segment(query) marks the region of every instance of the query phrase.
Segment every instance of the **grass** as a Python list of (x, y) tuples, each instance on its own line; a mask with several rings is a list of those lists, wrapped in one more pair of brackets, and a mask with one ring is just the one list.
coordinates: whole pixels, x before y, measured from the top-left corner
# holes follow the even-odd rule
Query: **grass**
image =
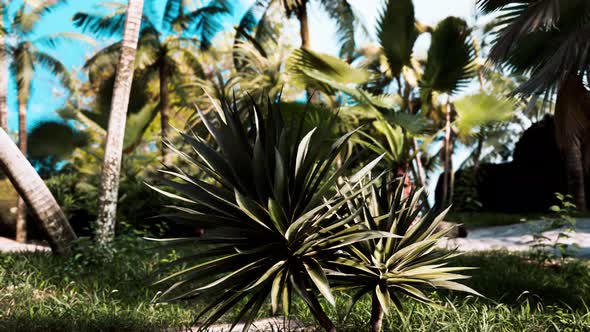
[[(113, 262), (105, 263), (89, 250), (83, 250), (68, 259), (40, 253), (20, 254), (0, 254), (0, 331), (160, 331), (167, 328), (179, 328), (192, 322), (193, 315), (201, 305), (199, 301), (155, 304), (150, 303), (159, 289), (150, 287), (157, 264), (171, 260), (177, 254), (149, 251), (136, 241), (127, 241), (122, 245), (118, 245)], [(583, 299), (590, 299), (590, 269), (587, 261), (570, 260), (558, 267), (546, 267), (527, 261), (523, 256), (501, 252), (461, 256), (455, 264), (481, 267), (471, 273), (474, 277), (466, 282), (488, 298), (476, 298), (455, 293), (434, 293), (442, 308), (404, 302), (406, 314), (404, 320), (394, 314), (390, 315), (383, 326), (386, 331), (546, 331), (552, 330), (569, 331), (590, 330), (590, 312)], [(328, 310), (341, 331), (353, 331), (366, 330), (370, 309), (368, 297), (360, 302), (345, 321), (344, 316), (349, 298), (348, 294), (339, 294), (336, 307)], [(313, 324), (313, 319), (301, 301), (296, 301), (292, 308), (299, 320)], [(269, 314), (269, 307), (261, 312)]]

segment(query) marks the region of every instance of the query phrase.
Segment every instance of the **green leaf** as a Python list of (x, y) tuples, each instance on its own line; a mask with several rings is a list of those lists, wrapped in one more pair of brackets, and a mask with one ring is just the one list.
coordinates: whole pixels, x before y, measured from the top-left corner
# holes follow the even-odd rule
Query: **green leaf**
[(420, 83), (422, 99), (429, 104), (429, 96), (434, 92), (453, 94), (466, 86), (471, 78), (475, 76), (476, 72), (475, 59), (475, 50), (469, 36), (469, 30), (466, 22), (460, 18), (454, 17), (448, 17), (440, 22), (432, 34), (432, 39), (428, 54), (426, 66)]
[(389, 295), (389, 293), (386, 287), (382, 285), (377, 285), (374, 291), (381, 306), (385, 314), (388, 315), (390, 310), (391, 303), (391, 299)]
[(385, 10), (381, 16), (377, 27), (379, 40), (389, 64), (389, 68), (393, 77), (398, 77), (402, 70), (403, 66), (410, 64), (414, 44), (419, 34), (415, 26), (414, 8), (412, 0), (387, 0)]
[(253, 201), (249, 200), (246, 196), (242, 195), (236, 188), (235, 193), (236, 201), (243, 212), (260, 225), (269, 230), (271, 229), (265, 222), (265, 213), (263, 208), (262, 208)]
[(316, 128), (312, 130), (304, 136), (299, 145), (297, 151), (296, 161), (295, 168), (295, 176), (297, 176), (300, 168), (303, 163), (304, 162), (308, 152), (309, 146), (309, 144), (314, 132), (316, 131)]
[(335, 306), (335, 301), (333, 296), (325, 273), (320, 265), (316, 260), (312, 258), (307, 258), (303, 263), (307, 272), (315, 286), (317, 287), (320, 292), (326, 299), (331, 305)]

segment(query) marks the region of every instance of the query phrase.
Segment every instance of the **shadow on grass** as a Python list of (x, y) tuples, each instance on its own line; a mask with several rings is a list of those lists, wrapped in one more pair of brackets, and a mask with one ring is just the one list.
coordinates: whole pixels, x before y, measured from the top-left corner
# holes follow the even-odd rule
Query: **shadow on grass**
[(469, 253), (455, 259), (453, 265), (478, 267), (466, 274), (473, 276), (464, 283), (494, 301), (506, 304), (517, 304), (526, 299), (534, 303), (541, 303), (545, 305), (563, 304), (573, 308), (585, 308), (590, 298), (590, 265), (588, 261), (582, 260), (572, 260), (556, 266), (544, 266), (527, 258), (525, 254), (510, 253), (502, 251)]

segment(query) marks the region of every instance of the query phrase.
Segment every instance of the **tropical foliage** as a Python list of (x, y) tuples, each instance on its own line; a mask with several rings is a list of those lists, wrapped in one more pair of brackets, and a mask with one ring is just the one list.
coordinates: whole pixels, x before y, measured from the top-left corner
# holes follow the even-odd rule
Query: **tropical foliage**
[[(181, 171), (163, 170), (182, 181), (166, 181), (166, 185), (180, 192), (182, 197), (162, 190), (165, 195), (190, 203), (191, 208), (178, 207), (178, 213), (171, 216), (206, 230), (201, 238), (171, 240), (173, 244), (200, 243), (208, 245), (208, 249), (202, 250), (193, 258), (182, 259), (172, 265), (188, 260), (196, 263), (161, 280), (160, 283), (172, 280), (177, 280), (162, 296), (177, 291), (173, 299), (200, 296), (215, 297), (198, 317), (203, 317), (205, 326), (211, 324), (248, 294), (250, 299), (236, 320), (245, 319), (245, 332), (267, 298), (271, 294), (273, 311), (277, 311), (280, 304), (287, 316), (294, 291), (304, 299), (312, 312), (328, 331), (334, 328), (310, 288), (314, 287), (331, 303), (335, 302), (321, 263), (325, 258), (347, 244), (376, 237), (389, 236), (385, 233), (367, 231), (360, 225), (347, 228), (343, 226), (351, 221), (349, 217), (338, 218), (334, 214), (353, 197), (360, 194), (362, 188), (355, 188), (345, 196), (334, 192), (333, 185), (347, 168), (342, 166), (332, 169), (338, 154), (354, 131), (330, 143), (329, 136), (331, 122), (303, 133), (303, 116), (297, 121), (286, 121), (281, 114), (280, 105), (267, 101), (262, 104), (252, 103), (247, 119), (243, 122), (234, 102), (225, 101), (207, 116), (200, 112), (201, 119), (218, 147), (218, 152), (201, 137), (184, 134), (184, 140), (197, 152), (197, 158), (178, 152), (191, 163), (196, 165), (219, 185), (215, 186)], [(360, 170), (355, 177), (360, 179), (375, 165), (377, 159)], [(181, 286), (190, 286), (191, 282), (197, 285), (184, 290)], [(200, 262), (200, 257), (207, 257), (205, 261)]]
[[(455, 303), (481, 310), (479, 290), (493, 293), (495, 288), (461, 274), (468, 269), (454, 250), (442, 250), (439, 242), (457, 229), (443, 227), (461, 205), (480, 211), (478, 182), (497, 161), (508, 161), (523, 130), (554, 108), (558, 142), (567, 172), (568, 189), (579, 209), (585, 209), (588, 147), (588, 22), (590, 6), (583, 0), (477, 1), (483, 21), (450, 16), (428, 25), (420, 22), (412, 0), (385, 0), (376, 18), (374, 38), (369, 37), (352, 3), (346, 0), (255, 0), (243, 8), (228, 0), (137, 0), (85, 6), (72, 16), (72, 28), (85, 34), (61, 33), (43, 36), (40, 21), (68, 3), (64, 1), (0, 0), (0, 142), (0, 165), (24, 199), (18, 203), (19, 217), (15, 224), (20, 240), (26, 236), (24, 200), (57, 254), (75, 252), (73, 259), (86, 269), (122, 260), (118, 240), (146, 236), (167, 252), (155, 274), (154, 290), (150, 310), (155, 312), (177, 300), (199, 309), (191, 325), (203, 329), (225, 319), (247, 331), (264, 312), (310, 321), (311, 315), (324, 330), (333, 331), (341, 327), (401, 330), (416, 327), (414, 312), (444, 318)], [(59, 97), (65, 101), (55, 107), (58, 118), (40, 122), (27, 131), (27, 113), (39, 69), (59, 79)], [(318, 27), (311, 20), (315, 9), (335, 23), (338, 49), (329, 55), (312, 48)], [(76, 42), (100, 45), (73, 70), (61, 61), (62, 44)], [(18, 105), (19, 135), (7, 129), (7, 106)], [(430, 318), (429, 328), (447, 328)], [(587, 326), (560, 322), (554, 326)], [(14, 137), (25, 155), (15, 150)]]

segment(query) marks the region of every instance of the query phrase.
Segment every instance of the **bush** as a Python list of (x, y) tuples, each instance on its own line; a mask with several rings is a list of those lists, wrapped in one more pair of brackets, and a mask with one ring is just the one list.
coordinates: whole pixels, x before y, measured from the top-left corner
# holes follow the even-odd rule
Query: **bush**
[[(234, 103), (224, 102), (207, 116), (199, 111), (201, 119), (214, 141), (208, 142), (200, 136), (184, 134), (185, 143), (194, 149), (196, 157), (176, 150), (179, 155), (208, 175), (205, 179), (194, 176), (188, 171), (166, 169), (162, 172), (175, 178), (163, 183), (175, 192), (154, 188), (166, 196), (189, 205), (175, 208), (169, 217), (205, 229), (202, 237), (167, 240), (169, 246), (183, 246), (195, 252), (165, 266), (180, 268), (158, 282), (170, 286), (162, 295), (162, 300), (207, 298), (209, 303), (196, 318), (204, 320), (200, 324), (204, 329), (242, 302), (243, 307), (234, 318), (234, 324), (245, 319), (245, 332), (269, 297), (273, 314), (281, 307), (285, 315), (289, 315), (293, 291), (301, 297), (325, 331), (335, 331), (335, 327), (315, 294), (320, 293), (330, 305), (336, 304), (328, 279), (335, 278), (347, 288), (361, 288), (377, 297), (373, 305), (386, 310), (394, 303), (398, 307), (399, 297), (394, 291), (424, 301), (428, 298), (413, 284), (425, 284), (432, 287), (475, 292), (453, 281), (465, 277), (451, 273), (462, 269), (441, 267), (450, 254), (436, 252), (435, 244), (445, 234), (434, 230), (442, 216), (435, 217), (429, 214), (412, 224), (418, 216), (417, 202), (419, 194), (404, 198), (402, 189), (389, 196), (385, 179), (380, 196), (376, 196), (374, 184), (382, 177), (364, 179), (383, 156), (368, 163), (350, 177), (345, 177), (350, 171), (350, 160), (344, 160), (337, 166), (335, 162), (353, 131), (334, 141), (329, 139), (333, 120), (304, 134), (303, 129), (304, 115), (294, 123), (285, 124), (279, 105), (269, 101), (263, 105), (252, 102), (247, 114), (240, 113)], [(380, 330), (380, 324), (373, 329)]]

